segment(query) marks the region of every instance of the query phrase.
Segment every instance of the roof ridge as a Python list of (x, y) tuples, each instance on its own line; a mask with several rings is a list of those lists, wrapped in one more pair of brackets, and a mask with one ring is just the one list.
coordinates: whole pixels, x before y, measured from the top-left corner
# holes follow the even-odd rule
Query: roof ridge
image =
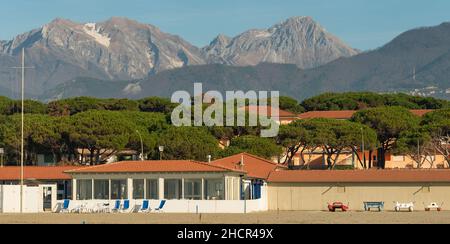
[(234, 171), (239, 172), (243, 172), (247, 173), (247, 171), (235, 169), (230, 168), (219, 165), (213, 165), (212, 162), (210, 163), (205, 162), (197, 161), (192, 160), (191, 162), (200, 164), (210, 166), (221, 169)]
[(281, 165), (277, 163), (271, 161), (262, 157), (257, 156), (249, 153), (247, 152), (243, 152), (242, 154), (258, 159), (263, 161), (267, 163), (272, 165), (281, 167), (285, 168), (286, 166)]
[(280, 164), (276, 163), (264, 158), (251, 154), (247, 152), (243, 152), (238, 154), (233, 155), (223, 158), (212, 161), (211, 163), (213, 163), (224, 160), (241, 155), (245, 155), (262, 161), (268, 164), (279, 167), (285, 168), (287, 167)]
[(202, 165), (217, 169), (224, 170), (232, 172), (238, 172), (247, 173), (246, 171), (242, 171), (237, 169), (233, 169), (225, 167), (218, 165), (214, 165), (210, 163), (198, 161), (196, 160), (153, 160), (155, 161), (149, 160), (145, 160), (147, 161), (123, 161), (106, 164), (91, 166), (83, 167), (78, 169), (68, 170), (63, 172), (66, 173), (75, 173), (79, 172), (83, 173), (84, 170), (90, 170), (101, 169), (105, 167), (107, 168), (109, 166), (118, 165), (126, 163), (147, 163), (156, 162), (163, 163), (174, 162), (178, 162), (193, 163)]
[(108, 164), (95, 165), (91, 166), (85, 166), (81, 168), (77, 169), (69, 170), (64, 172), (75, 172), (89, 168), (90, 169), (94, 168), (98, 168), (106, 165), (116, 164), (124, 162), (125, 161), (119, 161), (121, 162), (116, 162)]
[[(153, 161), (151, 160), (138, 161), (134, 160), (124, 160), (126, 161), (121, 161), (109, 163), (97, 165), (89, 166), (80, 166), (83, 168), (67, 171), (68, 172), (72, 172), (87, 169), (85, 168), (90, 168), (88, 169), (103, 167), (111, 165), (115, 165), (125, 163), (134, 163), (147, 162), (151, 162)], [(153, 162), (163, 162), (174, 161), (178, 161), (182, 162), (184, 161), (188, 161), (192, 162), (192, 160), (154, 160)]]

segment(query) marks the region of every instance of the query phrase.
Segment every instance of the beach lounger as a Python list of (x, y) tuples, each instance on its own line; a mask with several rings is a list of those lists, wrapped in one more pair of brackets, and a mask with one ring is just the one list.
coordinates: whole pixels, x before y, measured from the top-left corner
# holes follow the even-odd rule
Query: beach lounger
[(63, 203), (62, 208), (60, 211), (60, 213), (67, 213), (71, 212), (69, 210), (70, 201), (69, 199), (65, 199)]
[(121, 208), (120, 209), (121, 205), (121, 200), (116, 200), (115, 203), (114, 207), (111, 209), (111, 212), (119, 212)]
[(160, 204), (158, 208), (155, 208), (155, 211), (158, 212), (163, 212), (163, 209), (165, 205), (166, 201), (167, 200), (161, 200)]
[(121, 213), (127, 213), (131, 211), (130, 206), (130, 200), (124, 200), (122, 207), (120, 210)]
[(149, 200), (143, 200), (143, 202), (139, 210), (138, 211), (138, 212), (143, 213), (147, 213), (151, 211), (150, 204), (149, 205)]

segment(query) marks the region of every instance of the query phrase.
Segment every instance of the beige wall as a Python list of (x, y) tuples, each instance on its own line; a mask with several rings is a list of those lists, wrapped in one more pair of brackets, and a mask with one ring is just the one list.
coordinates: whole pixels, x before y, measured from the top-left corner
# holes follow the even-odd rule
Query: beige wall
[(436, 202), (439, 204), (444, 203), (444, 210), (450, 203), (450, 183), (440, 184), (426, 184), (390, 183), (342, 184), (324, 184), (280, 183), (269, 183), (268, 188), (268, 198), (269, 210), (279, 210), (283, 211), (298, 210), (326, 210), (328, 202), (340, 201), (349, 205), (351, 210), (364, 210), (363, 205), (364, 201), (385, 201), (385, 210), (393, 210), (394, 206), (394, 201), (405, 202), (415, 202), (415, 208), (418, 210), (424, 210), (423, 202), (427, 205), (432, 202)]
[[(389, 161), (386, 161), (386, 168), (418, 168), (418, 166), (416, 162), (411, 157), (407, 156), (393, 156), (395, 155), (391, 156)], [(448, 165), (443, 155), (436, 155), (432, 157), (430, 157), (424, 161), (420, 168), (428, 169), (431, 168), (448, 168)]]

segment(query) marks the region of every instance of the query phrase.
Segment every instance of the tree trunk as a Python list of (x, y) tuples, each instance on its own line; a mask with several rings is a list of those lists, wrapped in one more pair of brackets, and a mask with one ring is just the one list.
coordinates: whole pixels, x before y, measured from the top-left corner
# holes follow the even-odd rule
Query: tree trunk
[(379, 149), (378, 158), (378, 168), (383, 169), (385, 169), (386, 157), (386, 151), (384, 147), (384, 146)]
[(360, 156), (359, 157), (357, 148), (353, 147), (352, 148), (354, 154), (355, 154), (357, 159), (359, 163), (363, 168), (363, 169), (367, 169), (367, 166), (365, 160), (363, 162)]
[(90, 165), (94, 165), (94, 159), (95, 149), (89, 149), (90, 155), (90, 163), (89, 161)]

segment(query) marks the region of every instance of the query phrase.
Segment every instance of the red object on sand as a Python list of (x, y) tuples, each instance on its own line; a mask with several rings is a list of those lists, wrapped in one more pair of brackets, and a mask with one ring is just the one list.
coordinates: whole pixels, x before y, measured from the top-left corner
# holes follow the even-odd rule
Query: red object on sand
[(346, 205), (341, 202), (335, 202), (331, 204), (328, 204), (328, 208), (330, 212), (334, 212), (338, 209), (342, 210), (344, 212), (348, 211), (349, 209), (348, 205)]

